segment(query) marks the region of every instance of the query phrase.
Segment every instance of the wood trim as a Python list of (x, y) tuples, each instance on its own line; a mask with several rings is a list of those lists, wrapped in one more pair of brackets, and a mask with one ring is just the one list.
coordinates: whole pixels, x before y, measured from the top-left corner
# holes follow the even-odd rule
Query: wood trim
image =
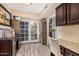
[(11, 14), (1, 3), (0, 5), (1, 7), (10, 14)]

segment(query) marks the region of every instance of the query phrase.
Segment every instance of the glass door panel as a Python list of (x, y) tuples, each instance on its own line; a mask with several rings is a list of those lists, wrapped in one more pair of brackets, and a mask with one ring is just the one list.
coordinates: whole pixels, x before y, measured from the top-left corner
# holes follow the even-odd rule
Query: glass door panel
[(31, 21), (31, 41), (37, 40), (38, 39), (37, 36), (37, 22), (33, 21)]
[(21, 21), (20, 26), (20, 36), (21, 34), (20, 38), (22, 43), (31, 42), (37, 42), (39, 40), (38, 31), (39, 28), (38, 23), (37, 21), (28, 21), (24, 22), (26, 21)]
[(28, 38), (28, 33), (29, 35), (28, 31), (28, 27), (29, 29), (28, 24), (29, 26), (28, 22), (21, 21), (20, 24), (20, 37), (21, 41), (28, 41), (29, 39)]

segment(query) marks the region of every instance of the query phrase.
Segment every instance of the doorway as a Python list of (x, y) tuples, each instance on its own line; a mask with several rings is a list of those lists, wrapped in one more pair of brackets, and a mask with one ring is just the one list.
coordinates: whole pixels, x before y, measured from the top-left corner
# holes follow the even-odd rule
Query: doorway
[(37, 21), (29, 21), (23, 20), (21, 21), (20, 22), (20, 37), (21, 43), (36, 42), (39, 42), (39, 22)]
[(42, 44), (45, 45), (47, 44), (47, 22), (45, 18), (41, 20), (42, 24)]

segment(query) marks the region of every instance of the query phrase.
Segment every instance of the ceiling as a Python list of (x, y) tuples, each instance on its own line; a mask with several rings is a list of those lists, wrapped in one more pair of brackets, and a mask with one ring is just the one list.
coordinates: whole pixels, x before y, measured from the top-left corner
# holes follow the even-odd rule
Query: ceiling
[(40, 14), (40, 12), (44, 9), (47, 4), (45, 3), (32, 3), (32, 5), (27, 6), (26, 3), (9, 3), (5, 4), (11, 9), (19, 12), (29, 13), (36, 14)]
[(32, 3), (32, 5), (28, 6), (27, 7), (26, 3), (4, 3), (1, 5), (5, 6), (6, 9), (10, 11), (12, 15), (23, 17), (26, 17), (27, 18), (41, 20), (42, 18), (46, 18), (52, 15), (55, 15), (55, 8), (60, 4), (58, 3)]

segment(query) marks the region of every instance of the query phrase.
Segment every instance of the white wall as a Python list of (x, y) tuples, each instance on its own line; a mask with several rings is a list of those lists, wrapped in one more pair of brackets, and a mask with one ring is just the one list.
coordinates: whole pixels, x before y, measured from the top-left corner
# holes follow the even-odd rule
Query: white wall
[[(55, 35), (56, 38), (53, 38), (49, 37), (49, 18), (52, 18), (52, 25), (53, 29), (55, 29), (55, 32), (57, 30), (55, 25), (53, 23), (55, 23), (55, 15), (52, 16), (47, 19), (47, 45), (50, 45), (50, 50), (54, 55), (58, 56), (62, 55), (60, 54), (59, 43), (58, 41), (56, 36)], [(57, 35), (57, 32), (54, 33)]]
[(55, 8), (59, 5), (61, 4), (59, 3), (49, 3), (48, 8), (45, 10), (40, 14), (40, 18), (47, 18), (53, 15), (55, 15)]

